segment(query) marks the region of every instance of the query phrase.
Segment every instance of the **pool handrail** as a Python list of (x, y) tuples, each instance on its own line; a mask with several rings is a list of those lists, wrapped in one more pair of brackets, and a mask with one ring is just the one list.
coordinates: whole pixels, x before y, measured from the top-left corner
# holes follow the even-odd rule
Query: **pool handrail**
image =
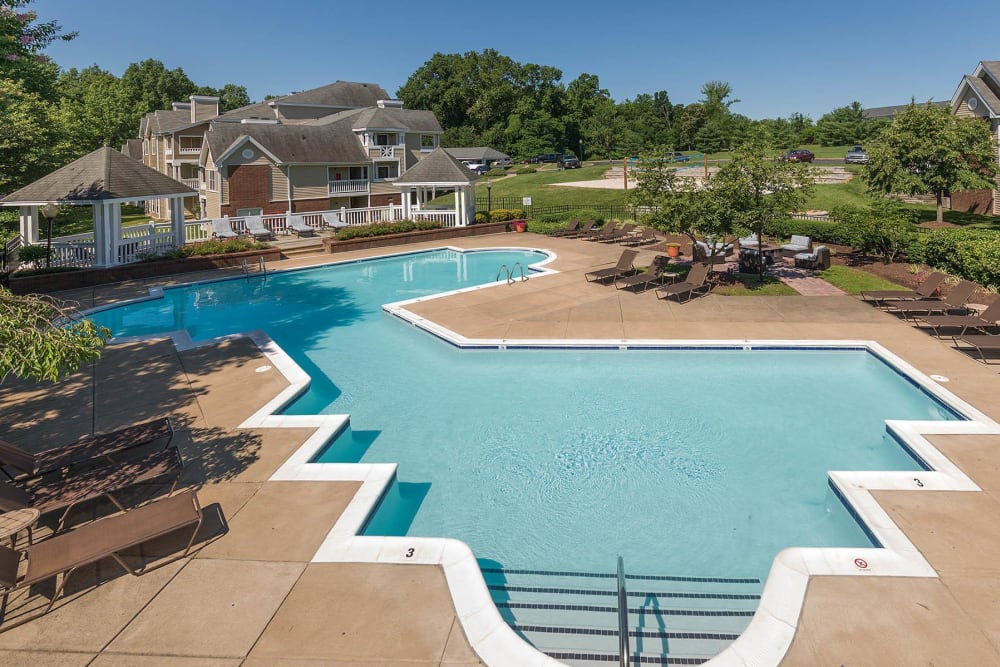
[(630, 663), (630, 646), (628, 630), (628, 602), (625, 581), (623, 559), (620, 554), (617, 559), (617, 580), (618, 586), (617, 590), (618, 604), (619, 638), (619, 647), (620, 667), (629, 667)]

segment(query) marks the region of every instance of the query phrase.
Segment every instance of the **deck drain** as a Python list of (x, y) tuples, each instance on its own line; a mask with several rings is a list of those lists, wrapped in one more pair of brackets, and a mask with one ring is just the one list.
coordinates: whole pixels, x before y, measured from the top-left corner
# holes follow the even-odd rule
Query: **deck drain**
[(267, 365), (256, 367), (255, 372), (259, 373), (263, 373), (271, 370), (273, 366)]
[(949, 382), (949, 378), (945, 376), (936, 374), (933, 374), (928, 377), (937, 382)]

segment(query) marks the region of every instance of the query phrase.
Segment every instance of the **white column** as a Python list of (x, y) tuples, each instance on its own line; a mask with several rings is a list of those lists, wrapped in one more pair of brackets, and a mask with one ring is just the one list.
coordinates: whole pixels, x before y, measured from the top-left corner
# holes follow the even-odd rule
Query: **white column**
[(95, 258), (94, 262), (95, 266), (108, 266), (111, 264), (110, 243), (106, 226), (105, 205), (101, 203), (94, 203), (92, 207), (95, 253)]
[(119, 248), (122, 242), (121, 213), (120, 205), (116, 203), (109, 203), (104, 205), (104, 227), (107, 231), (110, 242), (111, 253), (110, 260), (110, 265), (117, 265), (120, 263), (119, 256)]
[(37, 244), (39, 241), (39, 206), (19, 206), (20, 233), (26, 244)]
[(465, 205), (464, 200), (464, 192), (463, 188), (456, 188), (455, 193), (455, 201), (456, 223), (457, 226), (463, 226), (463, 213)]
[(171, 230), (173, 234), (174, 242), (175, 247), (180, 248), (186, 243), (185, 235), (184, 214), (183, 199), (179, 197), (171, 200)]
[(410, 186), (402, 186), (401, 191), (402, 213), (403, 219), (409, 219), (411, 210), (410, 201)]

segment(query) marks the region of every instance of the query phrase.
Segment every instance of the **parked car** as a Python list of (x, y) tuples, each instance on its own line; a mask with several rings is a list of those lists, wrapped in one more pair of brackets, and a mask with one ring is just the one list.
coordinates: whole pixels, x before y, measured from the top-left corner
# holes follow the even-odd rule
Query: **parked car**
[(559, 162), (562, 168), (567, 169), (576, 169), (581, 167), (580, 160), (576, 156), (571, 154), (567, 154), (562, 156)]
[(868, 161), (868, 155), (864, 148), (860, 145), (855, 145), (852, 149), (847, 152), (844, 159), (845, 163), (866, 164)]
[(815, 154), (806, 149), (794, 149), (788, 151), (783, 158), (784, 160), (794, 162), (807, 162), (811, 163), (815, 158)]
[(481, 163), (468, 164), (468, 168), (479, 175), (483, 175), (487, 173), (491, 169), (488, 165)]
[(493, 167), (506, 168), (512, 165), (512, 161), (510, 158), (504, 158), (495, 160), (491, 163)]
[(562, 154), (557, 153), (546, 153), (538, 156), (538, 161), (542, 163), (559, 163)]
[(536, 156), (537, 157), (533, 157), (522, 159), (519, 163), (523, 165), (534, 164), (538, 164), (540, 159)]

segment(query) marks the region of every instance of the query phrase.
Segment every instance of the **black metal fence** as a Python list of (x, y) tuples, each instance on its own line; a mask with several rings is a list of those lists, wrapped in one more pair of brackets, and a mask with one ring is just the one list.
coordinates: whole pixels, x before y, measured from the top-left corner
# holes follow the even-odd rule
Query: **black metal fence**
[(477, 197), (476, 202), (477, 211), (495, 210), (502, 209), (510, 210), (519, 209), (524, 210), (527, 218), (532, 219), (547, 215), (571, 214), (575, 211), (584, 210), (606, 219), (631, 220), (636, 220), (637, 216), (636, 212), (633, 208), (620, 204), (594, 204), (582, 203), (540, 206), (534, 205), (524, 205), (521, 197), (504, 196), (491, 198)]

